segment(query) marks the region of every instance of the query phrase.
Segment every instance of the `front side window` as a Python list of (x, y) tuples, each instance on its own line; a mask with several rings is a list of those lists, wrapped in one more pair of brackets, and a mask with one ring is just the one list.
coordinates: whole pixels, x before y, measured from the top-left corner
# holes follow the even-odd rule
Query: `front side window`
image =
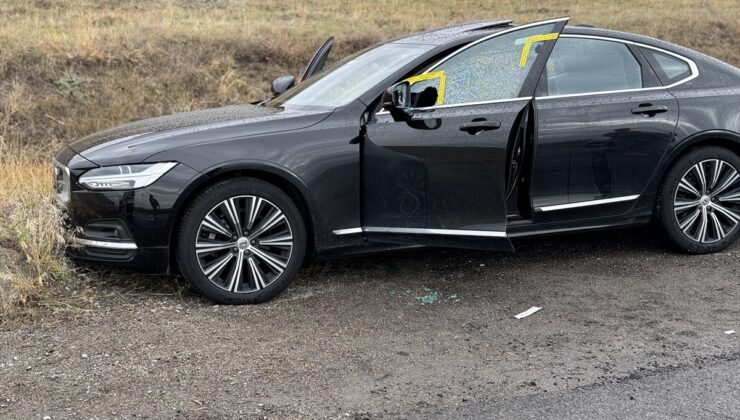
[(538, 56), (543, 43), (557, 39), (558, 34), (552, 32), (556, 24), (545, 24), (520, 30), (493, 37), (463, 50), (428, 71), (438, 76), (421, 80), (419, 75), (409, 79), (412, 83), (411, 90), (412, 95), (423, 95), (431, 85), (438, 91), (437, 105), (447, 105), (471, 103), (515, 98), (519, 97), (524, 83)]
[(637, 60), (626, 45), (620, 42), (581, 38), (564, 38), (558, 40), (548, 60), (541, 84), (545, 84), (548, 96), (560, 95), (581, 94), (643, 88), (641, 65)]

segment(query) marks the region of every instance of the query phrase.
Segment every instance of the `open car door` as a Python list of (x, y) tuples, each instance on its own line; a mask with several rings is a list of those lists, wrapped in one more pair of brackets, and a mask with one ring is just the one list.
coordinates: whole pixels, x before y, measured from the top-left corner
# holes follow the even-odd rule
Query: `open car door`
[(314, 54), (307, 66), (300, 80), (301, 81), (305, 80), (315, 74), (323, 70), (325, 64), (328, 56), (335, 42), (333, 37), (328, 38)]
[[(322, 70), (326, 62), (328, 55), (334, 44), (334, 38), (330, 36), (313, 55), (302, 75), (300, 81), (302, 81)], [(272, 97), (273, 98), (283, 93), (292, 88), (295, 84), (295, 80), (294, 76), (282, 76), (272, 80), (271, 87)], [(260, 100), (261, 101), (252, 102), (253, 105), (263, 105), (271, 99), (271, 98)]]
[(460, 48), (422, 73), (408, 78), (410, 105), (400, 118), (398, 112), (378, 112), (367, 122), (362, 151), (362, 229), (368, 239), (377, 242), (506, 250), (513, 250), (506, 231), (507, 215), (506, 201), (511, 191), (511, 178), (519, 175), (511, 166), (516, 147), (521, 144), (522, 122), (528, 119), (535, 88), (554, 44), (568, 19), (560, 18), (506, 29)]

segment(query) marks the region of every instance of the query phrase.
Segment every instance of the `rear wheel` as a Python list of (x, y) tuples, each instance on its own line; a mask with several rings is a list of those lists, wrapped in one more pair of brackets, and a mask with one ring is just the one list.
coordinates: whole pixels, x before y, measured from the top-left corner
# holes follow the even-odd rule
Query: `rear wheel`
[(658, 194), (658, 216), (660, 225), (668, 238), (680, 249), (688, 253), (701, 254), (720, 251), (726, 248), (736, 240), (739, 232), (740, 214), (740, 158), (731, 151), (720, 147), (705, 147), (691, 152), (679, 160), (669, 172)]
[(176, 256), (181, 272), (197, 290), (216, 302), (230, 304), (260, 303), (268, 300), (286, 288), (296, 275), (303, 261), (306, 245), (305, 227), (300, 213), (290, 197), (273, 185), (254, 178), (238, 178), (216, 184), (198, 195), (189, 203), (178, 229)]

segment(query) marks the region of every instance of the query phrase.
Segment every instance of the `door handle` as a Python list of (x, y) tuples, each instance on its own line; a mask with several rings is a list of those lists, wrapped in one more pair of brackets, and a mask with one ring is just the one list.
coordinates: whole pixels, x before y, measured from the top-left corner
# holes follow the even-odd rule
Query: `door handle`
[(472, 135), (485, 131), (495, 130), (501, 127), (501, 123), (496, 121), (474, 121), (472, 122), (465, 123), (460, 126), (460, 130), (465, 131)]
[(658, 106), (654, 106), (649, 104), (645, 104), (638, 107), (631, 109), (631, 113), (634, 114), (646, 116), (650, 116), (651, 117), (659, 113), (663, 113), (668, 111), (668, 107), (660, 105)]

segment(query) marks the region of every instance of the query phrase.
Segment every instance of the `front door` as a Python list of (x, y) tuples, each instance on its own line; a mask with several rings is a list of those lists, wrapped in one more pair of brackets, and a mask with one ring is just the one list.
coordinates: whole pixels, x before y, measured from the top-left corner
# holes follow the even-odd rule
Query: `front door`
[(431, 85), (438, 91), (436, 105), (413, 110), (413, 121), (397, 121), (387, 112), (378, 112), (366, 123), (366, 134), (362, 147), (362, 227), (370, 241), (511, 250), (511, 246), (506, 233), (506, 218), (507, 176), (513, 176), (507, 165), (520, 123), (529, 109), (533, 92), (552, 47), (567, 19), (559, 19), (517, 27), (495, 34), (460, 49), (420, 75), (409, 78), (412, 96), (424, 94)]
[(657, 76), (636, 46), (605, 38), (563, 34), (555, 45), (538, 87), (535, 102), (538, 129), (532, 191), (535, 219), (537, 223), (589, 218), (610, 217), (627, 212), (637, 203), (672, 138), (678, 116), (678, 102), (669, 92), (661, 88)]
[(322, 71), (326, 62), (328, 56), (335, 42), (333, 37), (329, 37), (317, 50), (312, 57), (302, 75), (300, 81), (303, 81), (316, 74)]

